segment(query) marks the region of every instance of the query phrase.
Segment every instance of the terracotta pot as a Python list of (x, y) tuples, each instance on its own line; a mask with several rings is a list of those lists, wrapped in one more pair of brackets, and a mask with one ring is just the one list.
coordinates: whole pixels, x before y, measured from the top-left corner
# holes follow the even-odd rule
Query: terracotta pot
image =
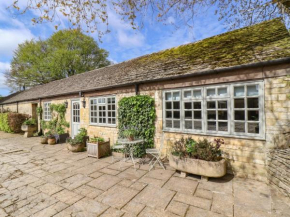
[(41, 144), (47, 144), (48, 142), (48, 138), (46, 137), (42, 137), (41, 140)]
[(68, 143), (67, 144), (67, 149), (71, 151), (72, 152), (80, 152), (84, 151), (85, 145), (85, 143), (81, 143), (76, 145), (72, 145)]
[(56, 143), (56, 139), (54, 138), (48, 138), (48, 144), (51, 145), (55, 145)]

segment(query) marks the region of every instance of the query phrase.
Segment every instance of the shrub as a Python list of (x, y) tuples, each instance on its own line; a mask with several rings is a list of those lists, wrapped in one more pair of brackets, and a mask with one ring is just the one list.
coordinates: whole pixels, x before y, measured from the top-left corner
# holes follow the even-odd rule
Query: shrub
[(84, 144), (86, 140), (87, 136), (87, 130), (85, 128), (81, 128), (80, 127), (79, 132), (74, 138), (71, 138), (71, 137), (67, 139), (67, 142), (73, 146), (75, 145)]
[(100, 137), (92, 137), (94, 138), (90, 138), (89, 142), (91, 143), (95, 143), (95, 144), (99, 142), (103, 142), (106, 140), (104, 138)]
[(26, 119), (29, 118), (29, 115), (25, 114), (15, 113), (10, 112), (8, 113), (0, 113), (0, 131), (2, 131), (10, 133), (14, 132), (15, 133), (20, 133), (21, 131), (21, 126)]
[(172, 155), (178, 156), (181, 157), (185, 157), (203, 160), (208, 161), (218, 161), (222, 159), (221, 155), (222, 153), (220, 149), (221, 144), (224, 144), (224, 141), (221, 139), (214, 139), (214, 143), (209, 142), (207, 139), (200, 140), (197, 142), (191, 138), (187, 138), (187, 139), (182, 138), (181, 140), (175, 142), (174, 146), (172, 148)]
[(22, 123), (25, 125), (36, 125), (36, 120), (32, 118), (26, 120)]

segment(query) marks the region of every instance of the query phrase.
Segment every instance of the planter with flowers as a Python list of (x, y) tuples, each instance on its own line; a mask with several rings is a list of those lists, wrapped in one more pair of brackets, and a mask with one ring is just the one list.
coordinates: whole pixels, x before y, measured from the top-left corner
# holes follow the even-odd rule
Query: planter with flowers
[(80, 127), (79, 132), (74, 138), (69, 137), (66, 142), (67, 142), (67, 149), (73, 152), (78, 152), (85, 151), (85, 147), (87, 138), (88, 138), (87, 134), (87, 130), (85, 128), (81, 128)]
[(221, 139), (215, 139), (213, 144), (206, 139), (196, 141), (191, 138), (183, 139), (176, 142), (172, 148), (172, 152), (169, 156), (169, 160), (170, 166), (177, 170), (181, 171), (181, 176), (185, 177), (187, 173), (199, 175), (203, 178), (202, 179), (208, 180), (208, 177), (223, 177), (226, 173), (226, 161), (221, 157), (221, 153), (220, 146), (225, 142)]

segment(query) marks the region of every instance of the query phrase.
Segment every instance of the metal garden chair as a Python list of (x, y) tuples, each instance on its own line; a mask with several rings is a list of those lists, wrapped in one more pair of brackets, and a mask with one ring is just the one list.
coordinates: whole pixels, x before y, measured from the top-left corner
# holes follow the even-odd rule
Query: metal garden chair
[(159, 148), (160, 149), (146, 149), (146, 154), (151, 155), (152, 157), (151, 161), (149, 163), (149, 167), (150, 165), (149, 171), (154, 167), (157, 162), (158, 162), (161, 167), (165, 170), (165, 168), (161, 160), (161, 155), (163, 147), (163, 143), (162, 142)]

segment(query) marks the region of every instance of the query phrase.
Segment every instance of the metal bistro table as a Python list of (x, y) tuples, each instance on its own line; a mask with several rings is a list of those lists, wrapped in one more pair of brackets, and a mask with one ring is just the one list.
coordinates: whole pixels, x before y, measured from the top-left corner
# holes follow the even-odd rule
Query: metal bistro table
[(144, 140), (142, 139), (138, 139), (131, 141), (127, 139), (118, 139), (118, 144), (122, 145), (127, 149), (129, 153), (126, 153), (130, 155), (129, 156), (127, 159), (125, 156), (125, 162), (128, 158), (129, 159), (133, 162), (134, 166), (134, 167), (136, 170), (135, 165), (136, 163), (134, 159), (134, 150), (136, 146), (136, 145), (144, 143)]

